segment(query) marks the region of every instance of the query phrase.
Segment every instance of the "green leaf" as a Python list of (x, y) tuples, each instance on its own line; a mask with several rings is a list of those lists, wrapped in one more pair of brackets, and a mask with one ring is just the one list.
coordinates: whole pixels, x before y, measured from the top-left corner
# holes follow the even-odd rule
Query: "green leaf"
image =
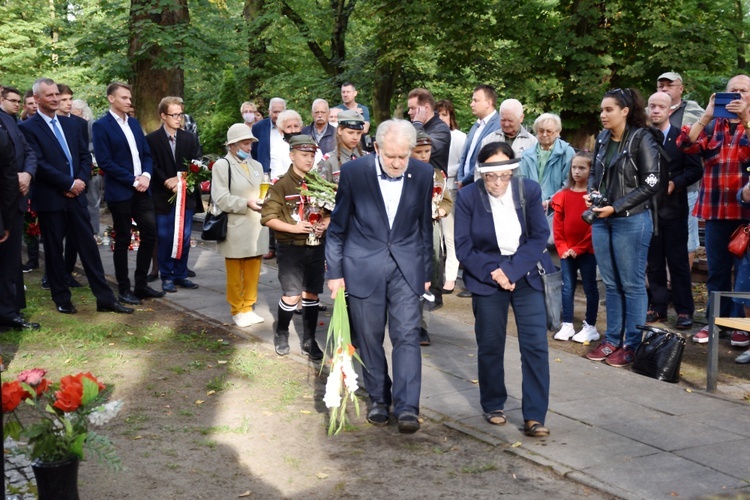
[(99, 394), (99, 387), (97, 383), (86, 377), (82, 377), (83, 392), (82, 401), (82, 405), (87, 405), (96, 399)]

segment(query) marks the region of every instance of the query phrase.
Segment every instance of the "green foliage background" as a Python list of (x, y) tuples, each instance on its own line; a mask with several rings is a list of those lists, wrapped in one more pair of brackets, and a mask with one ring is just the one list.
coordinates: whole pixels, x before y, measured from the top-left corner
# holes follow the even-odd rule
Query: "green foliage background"
[[(515, 97), (525, 103), (527, 123), (546, 110), (562, 114), (565, 136), (579, 143), (599, 129), (597, 108), (603, 92), (610, 87), (634, 86), (649, 95), (661, 71), (678, 70), (686, 81), (686, 96), (704, 105), (711, 92), (723, 88), (729, 76), (747, 71), (746, 36), (748, 6), (745, 0), (467, 0), (460, 2), (397, 0), (188, 0), (190, 24), (166, 27), (151, 21), (175, 5), (175, 0), (150, 0), (145, 4), (152, 19), (131, 20), (131, 0), (0, 0), (0, 83), (27, 89), (37, 77), (48, 76), (67, 84), (99, 114), (106, 110), (105, 85), (111, 81), (133, 79), (133, 58), (147, 58), (158, 52), (157, 67), (184, 69), (186, 109), (197, 121), (206, 152), (220, 152), (228, 126), (239, 119), (239, 103), (252, 98), (264, 107), (270, 97), (281, 96), (308, 121), (312, 101), (320, 96), (335, 104), (340, 103), (338, 85), (348, 79), (358, 84), (358, 101), (372, 107), (374, 122), (401, 112), (409, 89), (424, 85), (439, 99), (448, 98), (455, 103), (461, 128), (467, 130), (472, 120), (469, 103), (473, 86), (487, 82), (497, 87), (500, 98)], [(141, 44), (138, 52), (128, 56), (129, 45), (135, 37)], [(137, 109), (139, 114), (157, 111)]]

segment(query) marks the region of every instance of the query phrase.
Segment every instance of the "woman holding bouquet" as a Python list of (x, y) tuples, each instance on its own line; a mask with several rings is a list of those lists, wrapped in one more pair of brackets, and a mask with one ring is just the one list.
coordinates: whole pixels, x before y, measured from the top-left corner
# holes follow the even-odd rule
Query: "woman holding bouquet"
[(227, 133), (227, 155), (215, 162), (212, 173), (211, 196), (216, 206), (223, 212), (228, 213), (227, 238), (218, 244), (218, 250), (225, 259), (227, 275), (226, 292), (233, 320), (239, 327), (245, 327), (265, 321), (253, 310), (256, 302), (262, 257), (268, 250), (268, 230), (261, 225), (260, 220), (261, 200), (259, 200), (263, 169), (260, 163), (250, 158), (252, 143), (257, 141), (250, 128), (242, 123), (231, 125)]

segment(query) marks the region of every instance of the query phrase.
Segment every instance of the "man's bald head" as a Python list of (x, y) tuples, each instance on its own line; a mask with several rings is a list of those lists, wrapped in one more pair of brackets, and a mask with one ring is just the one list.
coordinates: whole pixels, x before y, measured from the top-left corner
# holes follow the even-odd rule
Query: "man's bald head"
[(659, 91), (651, 95), (648, 100), (648, 113), (651, 124), (658, 128), (662, 128), (662, 125), (665, 125), (669, 118), (669, 113), (672, 100), (669, 94), (663, 91)]
[(727, 92), (733, 92), (740, 93), (742, 100), (749, 104), (750, 104), (750, 77), (746, 75), (742, 74), (733, 77), (729, 81), (727, 85)]

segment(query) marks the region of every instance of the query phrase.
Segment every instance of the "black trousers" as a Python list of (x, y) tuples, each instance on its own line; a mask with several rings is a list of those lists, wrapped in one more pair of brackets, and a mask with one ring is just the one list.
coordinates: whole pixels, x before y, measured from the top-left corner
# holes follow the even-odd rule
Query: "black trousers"
[(113, 218), (113, 228), (115, 232), (115, 247), (113, 257), (116, 278), (120, 294), (130, 290), (130, 284), (128, 265), (128, 250), (131, 240), (131, 219), (135, 221), (140, 235), (140, 245), (137, 252), (136, 267), (134, 275), (135, 289), (143, 289), (148, 286), (147, 278), (156, 242), (156, 225), (154, 204), (148, 193), (135, 192), (130, 200), (118, 202), (107, 202)]
[(4, 243), (0, 244), (0, 319), (14, 319), (25, 305), (25, 293), (23, 287), (23, 281), (21, 265), (22, 253), (22, 237), (24, 222), (23, 213), (17, 212), (14, 220), (9, 222), (9, 237)]
[(662, 316), (666, 316), (669, 304), (669, 293), (667, 285), (667, 266), (669, 266), (669, 274), (671, 279), (672, 301), (676, 314), (687, 314), (692, 316), (694, 312), (694, 304), (692, 292), (692, 283), (687, 250), (688, 232), (687, 217), (675, 219), (667, 219), (659, 218), (659, 227), (658, 234), (653, 236), (650, 244), (648, 256), (648, 270), (647, 274), (649, 285), (650, 309)]
[(75, 241), (89, 285), (99, 304), (112, 304), (116, 299), (106, 280), (98, 248), (91, 232), (91, 227), (86, 206), (79, 203), (78, 199), (68, 199), (64, 210), (48, 212), (38, 212), (40, 227), (43, 237), (43, 242), (45, 253), (45, 269), (49, 282), (53, 301), (59, 306), (69, 304), (71, 300), (71, 293), (65, 282), (64, 245), (62, 240), (67, 239)]

